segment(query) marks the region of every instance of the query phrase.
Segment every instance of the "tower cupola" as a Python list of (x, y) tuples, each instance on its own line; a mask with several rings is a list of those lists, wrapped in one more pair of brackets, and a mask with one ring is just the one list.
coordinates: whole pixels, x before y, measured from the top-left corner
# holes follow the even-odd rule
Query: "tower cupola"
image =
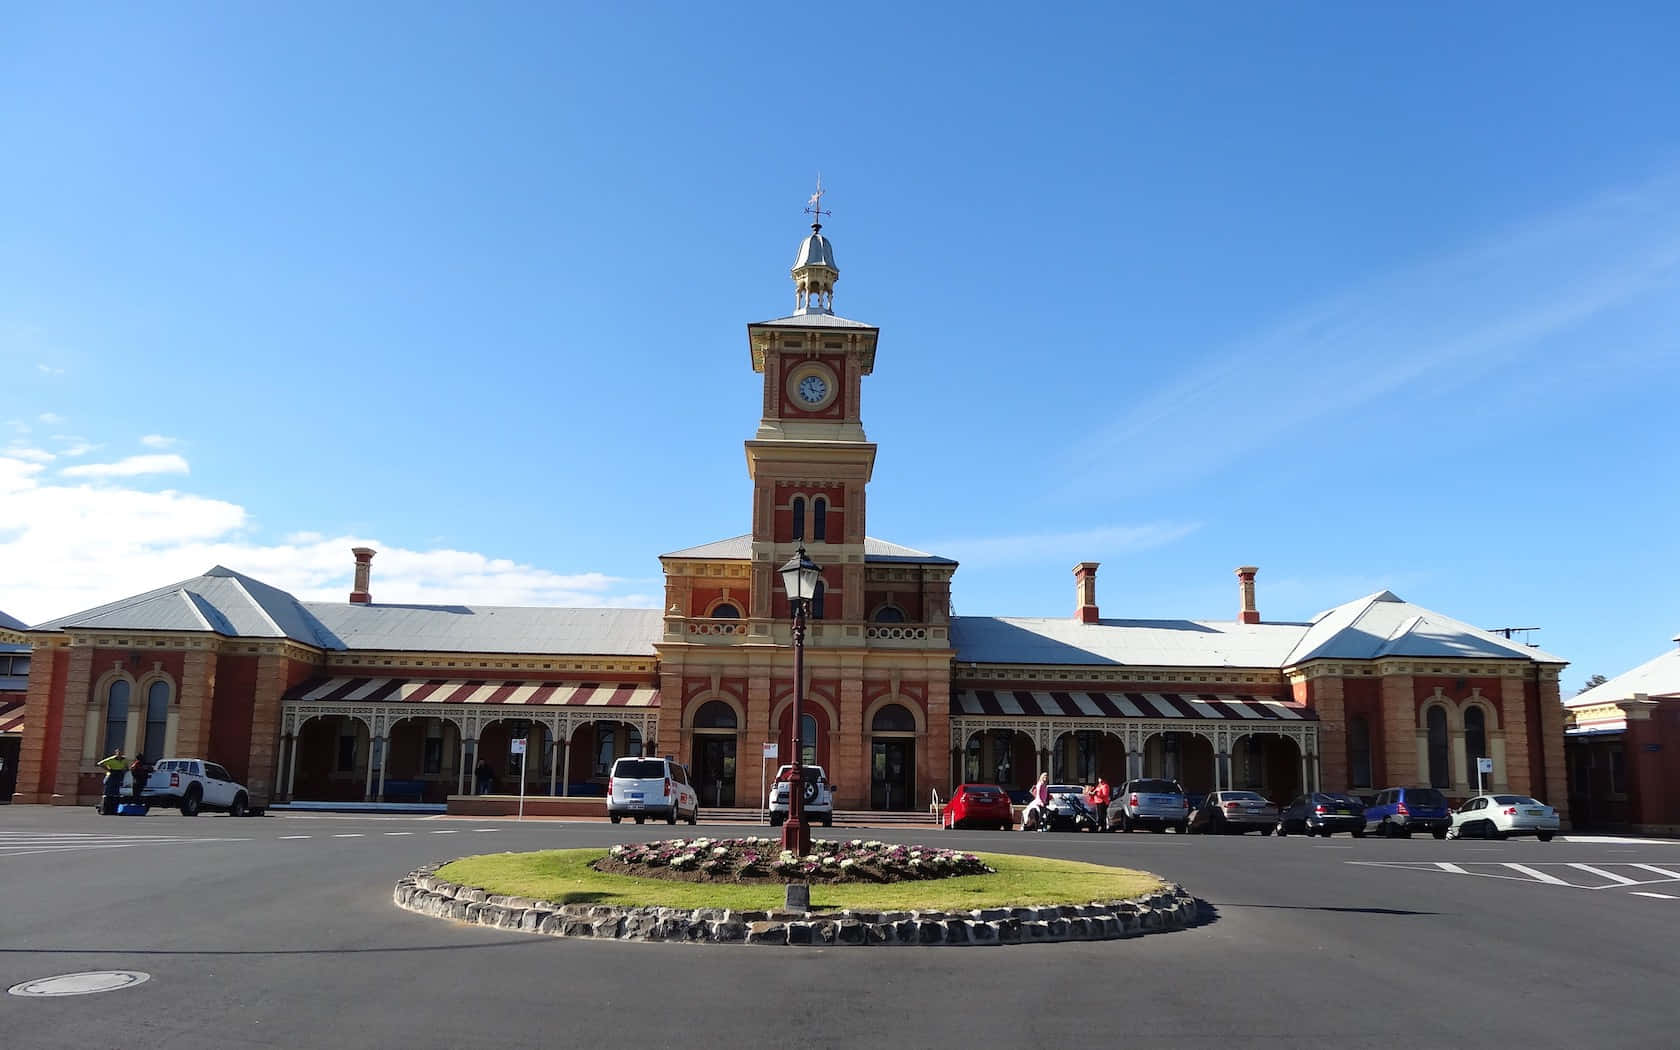
[(809, 198), (806, 212), (813, 215), (812, 232), (801, 244), (791, 274), (796, 286), (796, 302), (795, 315), (820, 314), (833, 315), (833, 287), (839, 275), (831, 243), (821, 232), (821, 217), (830, 213), (821, 209), (821, 199), (824, 194), (819, 175), (816, 192)]

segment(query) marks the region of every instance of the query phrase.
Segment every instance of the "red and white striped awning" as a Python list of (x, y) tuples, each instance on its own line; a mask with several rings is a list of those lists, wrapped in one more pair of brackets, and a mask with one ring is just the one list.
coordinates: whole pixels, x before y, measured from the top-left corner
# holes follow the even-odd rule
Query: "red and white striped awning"
[(960, 690), (952, 693), (953, 715), (1169, 719), (1202, 719), (1270, 721), (1314, 720), (1316, 716), (1309, 708), (1293, 705), (1277, 698), (1242, 695), (1180, 693), (1057, 692)]
[(21, 734), (24, 728), (25, 700), (20, 696), (15, 700), (0, 700), (0, 734)]
[(647, 708), (660, 706), (658, 687), (642, 684), (533, 682), (513, 680), (330, 677), (307, 682), (286, 693), (287, 701), (522, 705)]

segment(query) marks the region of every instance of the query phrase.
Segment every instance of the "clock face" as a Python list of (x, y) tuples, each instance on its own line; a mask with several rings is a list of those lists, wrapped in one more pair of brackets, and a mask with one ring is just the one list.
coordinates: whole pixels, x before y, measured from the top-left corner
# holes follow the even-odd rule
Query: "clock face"
[(814, 405), (821, 403), (828, 395), (828, 385), (825, 379), (818, 375), (809, 375), (800, 380), (797, 389), (799, 397), (806, 403)]

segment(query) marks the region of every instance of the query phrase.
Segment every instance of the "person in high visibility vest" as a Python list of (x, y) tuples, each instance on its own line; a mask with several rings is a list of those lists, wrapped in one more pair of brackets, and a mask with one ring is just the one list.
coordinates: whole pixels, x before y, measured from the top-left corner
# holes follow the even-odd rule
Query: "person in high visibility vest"
[(132, 765), (124, 755), (123, 749), (119, 747), (109, 756), (99, 761), (95, 764), (106, 772), (103, 784), (102, 813), (114, 814), (120, 797), (124, 778)]

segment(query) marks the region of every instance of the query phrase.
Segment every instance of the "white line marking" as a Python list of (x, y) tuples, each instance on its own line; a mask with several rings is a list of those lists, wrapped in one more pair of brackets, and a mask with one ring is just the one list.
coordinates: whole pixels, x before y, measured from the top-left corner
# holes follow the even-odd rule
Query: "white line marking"
[(458, 829), (452, 829), (450, 830), (442, 830), (434, 831), (431, 833), (441, 835), (450, 834), (454, 834), (458, 832)]
[(279, 840), (301, 840), (308, 839), (312, 836), (306, 835), (287, 835), (278, 837)]
[(1572, 886), (1573, 884), (1525, 865), (1514, 863), (1506, 863), (1504, 866), (1530, 876), (1533, 880), (1549, 884)]
[(1471, 874), (1458, 865), (1450, 862), (1437, 862), (1436, 866), (1442, 870), (1450, 873), (1459, 874)]
[(1594, 874), (1621, 885), (1632, 885), (1639, 884), (1639, 880), (1630, 879), (1620, 875), (1589, 865), (1581, 863), (1571, 863), (1571, 867)]
[(339, 838), (364, 837), (362, 833), (339, 833), (334, 835), (331, 837)]
[(472, 830), (476, 832), (495, 832), (500, 829), (494, 828), (477, 828)]
[(1673, 879), (1680, 880), (1680, 872), (1678, 872), (1654, 865), (1641, 863), (1634, 863), (1629, 866), (1637, 867)]
[(382, 833), (386, 836), (408, 836), (413, 834), (413, 832), (408, 832), (390, 832)]
[(1680, 899), (1672, 895), (1653, 892), (1637, 891), (1630, 891), (1632, 895), (1658, 899), (1664, 899), (1669, 900)]

